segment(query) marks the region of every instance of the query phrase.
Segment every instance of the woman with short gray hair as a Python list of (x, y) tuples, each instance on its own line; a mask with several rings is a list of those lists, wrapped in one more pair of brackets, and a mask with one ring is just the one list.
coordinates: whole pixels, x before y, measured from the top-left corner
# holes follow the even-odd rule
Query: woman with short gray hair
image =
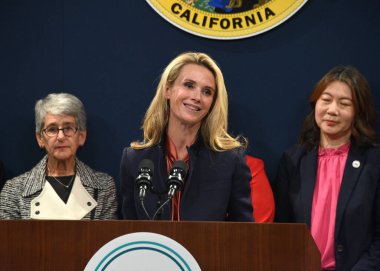
[(47, 153), (39, 163), (31, 170), (13, 179), (7, 181), (0, 195), (0, 219), (56, 219), (69, 220), (92, 219), (117, 219), (117, 199), (114, 179), (107, 174), (95, 171), (79, 160), (76, 156), (77, 149), (84, 145), (87, 136), (86, 123), (86, 113), (82, 103), (76, 96), (66, 93), (52, 93), (36, 102), (35, 109), (36, 139), (41, 149), (45, 149)]

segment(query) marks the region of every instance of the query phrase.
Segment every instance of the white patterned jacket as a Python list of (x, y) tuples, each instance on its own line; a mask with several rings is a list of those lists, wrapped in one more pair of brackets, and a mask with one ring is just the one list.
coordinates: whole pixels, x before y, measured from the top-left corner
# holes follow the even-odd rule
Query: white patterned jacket
[[(21, 175), (7, 181), (2, 190), (0, 196), (0, 219), (31, 219), (31, 204), (32, 200), (39, 196), (42, 191), (46, 183), (45, 174), (46, 170), (47, 156), (45, 156), (33, 169)], [(86, 165), (78, 159), (76, 159), (76, 174), (80, 177), (81, 183), (90, 196), (97, 202), (97, 206), (90, 212), (85, 215), (82, 219), (93, 219), (97, 220), (110, 219), (117, 219), (117, 197), (115, 183), (112, 177), (105, 173), (95, 171)]]

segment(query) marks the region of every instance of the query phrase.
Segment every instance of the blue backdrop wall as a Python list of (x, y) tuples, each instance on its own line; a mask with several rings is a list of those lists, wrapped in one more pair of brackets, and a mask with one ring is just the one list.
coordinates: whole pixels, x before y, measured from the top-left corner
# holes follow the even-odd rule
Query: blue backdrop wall
[(0, 7), (0, 140), (0, 159), (4, 161), (8, 179), (32, 168), (43, 156), (36, 143), (34, 132), (34, 105), (36, 100), (52, 92), (71, 92), (84, 102), (88, 115), (88, 138), (85, 146), (77, 155), (93, 168), (107, 172), (118, 179), (119, 165), (122, 149), (133, 140), (141, 138), (141, 120), (154, 94), (157, 81), (162, 70), (171, 59), (183, 51), (202, 51), (211, 55), (220, 65), (224, 73), (230, 100), (229, 131), (236, 135), (241, 133), (250, 140), (249, 153), (264, 159), (269, 177), (272, 182), (282, 152), (297, 141), (298, 133), (302, 120), (309, 110), (307, 100), (314, 85), (331, 67), (340, 64), (354, 65), (366, 75), (373, 89), (376, 106), (380, 106), (380, 80), (378, 66), (380, 62), (380, 30), (379, 1), (367, 0), (309, 0), (300, 11), (283, 24), (263, 34), (242, 40), (226, 41), (211, 40), (189, 34), (171, 25), (157, 14), (145, 1), (139, 0), (79, 0), (0, 0)]

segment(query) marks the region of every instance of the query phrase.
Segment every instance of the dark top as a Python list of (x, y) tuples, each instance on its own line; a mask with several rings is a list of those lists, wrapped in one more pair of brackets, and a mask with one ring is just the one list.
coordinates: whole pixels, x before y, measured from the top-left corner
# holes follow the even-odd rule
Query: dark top
[(69, 197), (72, 189), (75, 177), (75, 175), (70, 175), (72, 176), (62, 176), (58, 177), (48, 176), (45, 177), (46, 179), (50, 184), (61, 199), (66, 203), (67, 203)]
[[(245, 154), (242, 148), (221, 152), (212, 151), (205, 146), (202, 140), (198, 139), (188, 150), (189, 154), (189, 169), (180, 201), (180, 220), (207, 221), (253, 221), (252, 208), (250, 194), (250, 172), (245, 162)], [(139, 197), (138, 189), (135, 185), (135, 179), (138, 173), (138, 167), (141, 160), (146, 159), (152, 160), (154, 164), (153, 184), (155, 192), (148, 192), (145, 198), (145, 206), (151, 217), (156, 212), (158, 205), (167, 199), (167, 189), (166, 184), (168, 176), (165, 155), (164, 138), (158, 145), (140, 150), (135, 150), (131, 148), (125, 148), (122, 155), (120, 176), (123, 201), (122, 206), (122, 214), (124, 219), (148, 219), (143, 210)], [(163, 209), (161, 219), (167, 220), (171, 219), (171, 204), (167, 204)]]
[[(337, 203), (334, 242), (336, 265), (336, 270), (380, 270), (380, 148), (360, 148), (352, 142), (347, 159)], [(275, 221), (305, 223), (310, 227), (312, 202), (318, 162), (318, 148), (316, 147), (308, 153), (304, 147), (297, 145), (283, 154), (275, 183), (276, 217)]]

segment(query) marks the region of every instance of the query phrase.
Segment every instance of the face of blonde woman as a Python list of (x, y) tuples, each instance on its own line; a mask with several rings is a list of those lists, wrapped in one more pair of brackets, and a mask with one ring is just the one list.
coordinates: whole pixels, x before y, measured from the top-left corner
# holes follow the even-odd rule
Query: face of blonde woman
[(169, 121), (175, 122), (188, 125), (200, 125), (203, 119), (209, 112), (215, 96), (216, 86), (215, 79), (211, 71), (203, 66), (195, 64), (188, 64), (183, 66), (177, 78), (171, 87), (167, 86), (166, 91), (166, 97), (169, 101), (170, 105), (170, 114)]
[(74, 117), (69, 115), (55, 115), (48, 112), (45, 117), (43, 130), (42, 134), (40, 133), (36, 133), (38, 144), (42, 147), (46, 149), (49, 159), (53, 159), (59, 161), (67, 161), (75, 158), (78, 147), (84, 144), (86, 137), (86, 131), (79, 131), (76, 121)]
[(323, 147), (323, 140), (334, 140), (334, 141), (342, 144), (347, 143), (350, 139), (355, 111), (352, 100), (352, 93), (347, 84), (339, 81), (334, 81), (327, 86), (317, 101), (315, 109), (315, 120), (321, 131), (321, 142)]

